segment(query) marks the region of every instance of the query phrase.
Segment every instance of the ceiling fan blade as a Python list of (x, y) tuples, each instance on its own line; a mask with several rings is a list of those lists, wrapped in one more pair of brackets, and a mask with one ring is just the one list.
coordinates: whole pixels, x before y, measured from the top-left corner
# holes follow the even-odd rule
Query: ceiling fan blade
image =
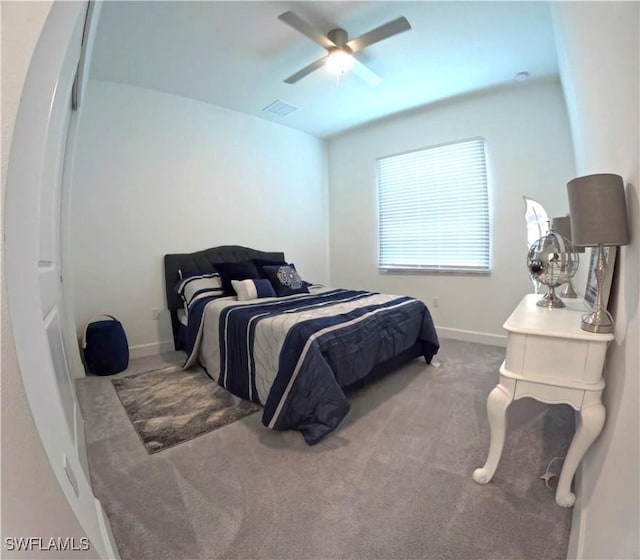
[(357, 52), (365, 47), (397, 34), (411, 29), (411, 26), (405, 17), (400, 17), (380, 26), (358, 37), (347, 42), (347, 46), (354, 52)]
[(329, 38), (315, 29), (308, 23), (300, 18), (290, 10), (277, 17), (279, 19), (321, 46), (327, 49), (337, 46)]
[(366, 66), (359, 61), (354, 57), (353, 60), (353, 64), (351, 68), (351, 71), (360, 78), (366, 81), (369, 85), (373, 86), (377, 86), (381, 84), (383, 80), (376, 74)]
[(317, 60), (284, 80), (285, 83), (292, 84), (298, 81), (312, 72), (316, 70), (325, 65), (328, 59), (328, 55)]

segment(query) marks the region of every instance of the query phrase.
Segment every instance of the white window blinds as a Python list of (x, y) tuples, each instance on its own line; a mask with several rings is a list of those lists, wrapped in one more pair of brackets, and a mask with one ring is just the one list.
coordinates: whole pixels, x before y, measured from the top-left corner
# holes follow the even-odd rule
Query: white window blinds
[(420, 269), (459, 272), (488, 272), (490, 265), (490, 237), (487, 178), (484, 139), (472, 139), (378, 159), (379, 219), (379, 269)]

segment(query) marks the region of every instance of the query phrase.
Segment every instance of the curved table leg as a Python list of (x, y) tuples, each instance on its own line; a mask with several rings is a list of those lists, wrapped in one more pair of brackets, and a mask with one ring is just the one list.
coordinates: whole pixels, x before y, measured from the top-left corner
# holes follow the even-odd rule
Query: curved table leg
[(484, 466), (475, 470), (472, 476), (473, 480), (480, 484), (485, 484), (489, 482), (495, 473), (500, 460), (504, 444), (506, 429), (506, 411), (514, 396), (499, 384), (491, 392), (487, 400), (487, 411), (490, 428), (490, 446), (488, 456)]
[(605, 419), (605, 408), (600, 402), (587, 406), (580, 411), (580, 420), (566, 456), (562, 470), (560, 475), (556, 492), (556, 503), (563, 507), (572, 507), (575, 502), (575, 494), (571, 492), (571, 485), (576, 469), (587, 450), (602, 430)]

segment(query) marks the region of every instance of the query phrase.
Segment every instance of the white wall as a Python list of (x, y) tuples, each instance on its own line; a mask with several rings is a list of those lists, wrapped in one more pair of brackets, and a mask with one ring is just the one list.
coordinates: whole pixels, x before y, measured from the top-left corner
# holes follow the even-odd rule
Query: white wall
[(71, 197), (71, 229), (76, 319), (78, 328), (98, 312), (113, 314), (123, 322), (134, 355), (158, 350), (158, 344), (172, 339), (168, 312), (163, 312), (158, 322), (152, 320), (151, 308), (166, 309), (162, 258), (165, 253), (190, 252), (220, 245), (239, 244), (267, 251), (284, 251), (288, 259), (294, 262), (305, 279), (326, 283), (328, 276), (327, 156), (325, 142), (290, 128), (194, 100), (130, 86), (91, 80), (85, 97)]
[[(8, 310), (3, 262), (2, 287), (2, 330), (1, 345), (2, 377), (1, 381), (2, 449), (2, 537), (14, 537), (42, 536), (47, 539), (51, 537), (74, 537), (76, 541), (85, 536), (66, 499), (49, 463), (30, 411), (19, 369)], [(1, 2), (2, 38), (2, 212), (3, 215), (7, 169), (17, 110), (27, 70), (35, 45), (51, 7), (51, 2)], [(98, 558), (94, 550), (79, 553), (61, 552), (10, 552), (3, 548), (1, 556), (5, 558), (68, 558), (78, 556), (85, 558)]]
[(639, 296), (640, 276), (639, 272), (640, 250), (639, 218), (640, 156), (639, 128), (640, 76), (639, 4), (635, 2), (561, 2), (553, 5), (561, 72), (571, 123), (578, 175), (603, 172), (620, 174), (626, 182), (627, 207), (632, 239), (630, 245), (621, 248), (613, 309), (616, 324), (615, 339), (608, 351), (606, 366), (606, 388), (604, 398), (607, 414), (604, 430), (584, 459), (573, 520), (569, 556), (583, 558), (640, 558), (640, 552), (640, 449), (639, 416), (640, 390), (639, 383), (640, 371), (638, 343), (640, 339)]
[[(539, 83), (529, 82), (501, 90), (456, 100), (394, 118), (345, 134), (330, 141), (329, 149), (330, 175), (330, 246), (332, 285), (354, 287), (411, 295), (423, 299), (430, 307), (440, 335), (500, 344), (504, 339), (501, 326), (523, 295), (533, 290), (526, 268), (526, 236), (523, 195), (536, 199), (544, 205), (550, 216), (564, 215), (568, 208), (565, 185), (575, 174), (567, 114), (559, 82)], [(487, 142), (488, 154), (493, 262), (490, 276), (447, 275), (418, 273), (382, 274), (377, 271), (377, 209), (376, 158), (475, 136), (483, 136)], [(436, 308), (431, 305), (434, 297), (439, 297), (440, 306)]]

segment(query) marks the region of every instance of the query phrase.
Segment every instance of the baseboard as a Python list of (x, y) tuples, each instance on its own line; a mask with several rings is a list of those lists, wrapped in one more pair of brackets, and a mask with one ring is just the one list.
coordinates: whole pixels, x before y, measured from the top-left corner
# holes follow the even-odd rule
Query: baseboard
[(571, 528), (567, 552), (567, 560), (581, 560), (584, 555), (584, 548), (585, 532), (587, 512), (583, 507), (582, 498), (584, 495), (584, 484), (582, 466), (579, 466), (576, 472), (574, 480), (574, 488), (577, 498), (572, 511), (572, 517)]
[(174, 342), (170, 340), (168, 341), (164, 341), (153, 343), (138, 345), (129, 347), (129, 351), (130, 359), (136, 359), (165, 353), (174, 352)]
[(451, 339), (488, 345), (502, 347), (506, 347), (506, 343), (507, 339), (506, 335), (498, 335), (473, 331), (435, 326), (438, 336), (444, 339)]
[(98, 521), (103, 540), (104, 551), (101, 551), (103, 560), (120, 560), (119, 552), (114, 538), (109, 520), (105, 513), (100, 501), (96, 498), (94, 498)]
[[(502, 347), (506, 347), (506, 335), (498, 335), (436, 326), (437, 333), (441, 338), (458, 340), (483, 344)], [(174, 343), (170, 340), (133, 346), (129, 348), (130, 359), (136, 359), (174, 351)]]

